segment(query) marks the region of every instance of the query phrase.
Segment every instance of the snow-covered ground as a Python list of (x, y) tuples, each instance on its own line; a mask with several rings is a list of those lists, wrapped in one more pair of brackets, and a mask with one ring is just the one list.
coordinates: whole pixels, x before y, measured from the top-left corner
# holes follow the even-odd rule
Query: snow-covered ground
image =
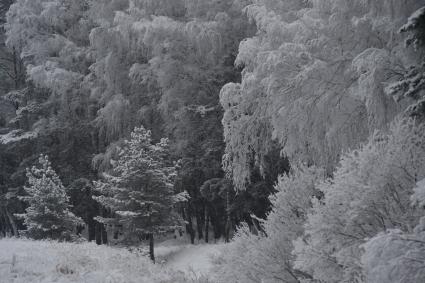
[(102, 246), (98, 246), (92, 243), (83, 243), (79, 244), (69, 243), (61, 243), (46, 241), (36, 241), (17, 239), (1, 239), (0, 244), (0, 283), (18, 283), (37, 282), (44, 283), (57, 282), (61, 283), (74, 282), (106, 283), (157, 282), (204, 282), (213, 265), (211, 256), (219, 252), (223, 244), (199, 245), (175, 245), (159, 244), (157, 248), (157, 256), (159, 264), (153, 264), (145, 257), (130, 252), (125, 249)]
[(213, 267), (213, 260), (220, 252), (224, 245), (223, 243), (219, 244), (207, 244), (189, 245), (191, 244), (184, 245), (164, 246), (160, 245), (158, 248), (158, 257), (163, 260), (163, 265), (176, 271), (183, 272), (188, 278), (203, 278), (208, 277), (210, 272)]
[(210, 271), (213, 266), (212, 262), (213, 258), (218, 252), (218, 245), (200, 245), (198, 246), (191, 246), (185, 247), (182, 251), (175, 254), (169, 260), (167, 266), (172, 268), (176, 270), (185, 272), (186, 274), (190, 274), (194, 273), (198, 275), (208, 275)]

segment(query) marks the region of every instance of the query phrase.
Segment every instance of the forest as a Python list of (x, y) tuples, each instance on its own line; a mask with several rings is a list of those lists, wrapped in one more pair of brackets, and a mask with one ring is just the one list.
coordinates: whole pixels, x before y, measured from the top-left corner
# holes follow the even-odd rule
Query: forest
[[(52, 282), (187, 282), (392, 283), (425, 283), (425, 0), (0, 0), (0, 248), (0, 282)], [(17, 251), (31, 245), (42, 254), (44, 250), (55, 254), (60, 244), (82, 262), (108, 252), (111, 256), (95, 266), (104, 275), (116, 265), (118, 277), (96, 277), (71, 266), (54, 265), (60, 277), (30, 277), (37, 273), (15, 267), (26, 253)], [(197, 257), (209, 248), (217, 252), (208, 262), (208, 270), (193, 277), (175, 272), (170, 266), (185, 257), (176, 250), (171, 256), (163, 256), (166, 241), (183, 242), (187, 260), (196, 265)], [(11, 260), (12, 268), (2, 268), (2, 261)]]

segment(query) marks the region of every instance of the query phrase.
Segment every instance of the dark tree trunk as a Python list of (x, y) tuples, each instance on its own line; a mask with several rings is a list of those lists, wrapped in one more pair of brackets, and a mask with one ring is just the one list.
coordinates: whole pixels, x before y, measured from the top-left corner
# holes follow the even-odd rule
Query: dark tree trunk
[(220, 229), (221, 225), (221, 221), (218, 219), (216, 213), (212, 208), (209, 212), (209, 222), (211, 223), (213, 231), (213, 235), (214, 239), (218, 239), (221, 237), (221, 233)]
[(188, 204), (187, 214), (186, 217), (187, 221), (186, 228), (186, 232), (190, 235), (191, 243), (192, 244), (194, 244), (195, 235), (192, 223), (192, 219), (190, 207), (190, 204)]
[(86, 228), (85, 227), (84, 225), (78, 225), (76, 228), (76, 234), (80, 236), (81, 236), (82, 231)]
[(198, 236), (198, 240), (204, 239), (203, 238), (203, 228), (204, 224), (203, 213), (197, 210), (196, 216), (196, 220)]
[(229, 193), (227, 190), (226, 197), (226, 216), (225, 233), (225, 241), (228, 242), (230, 241), (230, 224), (231, 226), (230, 217), (230, 206)]
[(230, 240), (230, 228), (229, 221), (226, 221), (225, 230), (225, 241), (227, 244)]
[(102, 243), (102, 236), (101, 225), (100, 223), (96, 223), (95, 228), (95, 237), (96, 243), (97, 245), (101, 245)]
[(14, 78), (15, 89), (18, 89), (19, 85), (18, 77), (17, 60), (17, 56), (15, 47), (13, 47), (13, 55), (12, 53), (13, 59), (13, 66)]
[(104, 225), (102, 223), (101, 228), (101, 232), (102, 244), (108, 244), (107, 232)]
[(96, 222), (95, 222), (91, 220), (92, 221), (88, 221), (88, 233), (89, 241), (92, 241), (96, 239)]
[(193, 228), (192, 217), (189, 217), (187, 227), (189, 229), (187, 229), (190, 236), (191, 242), (191, 244), (194, 244), (195, 234), (195, 232)]
[(8, 218), (13, 231), (13, 235), (16, 237), (20, 236), (19, 235), (18, 229), (16, 224), (14, 220), (12, 215), (11, 215), (7, 209), (6, 208), (6, 213)]
[(154, 249), (154, 235), (155, 234), (151, 233), (149, 235), (149, 252), (150, 258), (155, 264)]
[(209, 241), (209, 218), (207, 206), (205, 206), (205, 242), (208, 243)]
[(7, 223), (6, 218), (3, 213), (2, 214), (0, 210), (0, 232), (5, 238), (7, 234)]

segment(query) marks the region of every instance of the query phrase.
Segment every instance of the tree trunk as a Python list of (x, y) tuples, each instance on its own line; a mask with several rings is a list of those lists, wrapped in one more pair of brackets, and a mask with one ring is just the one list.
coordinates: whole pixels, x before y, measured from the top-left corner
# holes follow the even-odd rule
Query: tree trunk
[(102, 244), (108, 244), (107, 232), (104, 225), (102, 223), (101, 228), (101, 232)]
[(149, 235), (149, 252), (150, 258), (153, 262), (154, 263), (155, 263), (154, 250), (154, 235), (155, 234), (151, 233)]
[(186, 216), (187, 222), (186, 227), (186, 231), (190, 236), (191, 244), (194, 244), (195, 235), (194, 230), (192, 224), (192, 219), (190, 207), (190, 204), (188, 204), (187, 214)]
[(226, 197), (226, 216), (225, 233), (225, 242), (229, 242), (230, 240), (230, 212), (229, 208), (230, 206), (229, 193), (227, 190)]
[(7, 223), (6, 218), (2, 212), (1, 210), (0, 212), (0, 233), (3, 234), (3, 237), (6, 237), (7, 233)]
[(100, 223), (96, 223), (95, 228), (95, 237), (96, 243), (97, 245), (101, 245), (102, 243), (102, 236), (101, 225)]
[(13, 62), (14, 82), (15, 89), (18, 89), (19, 87), (19, 80), (18, 65), (18, 55), (14, 46), (13, 49), (13, 55), (12, 53), (13, 58)]
[(198, 240), (204, 239), (203, 238), (203, 231), (204, 221), (202, 213), (200, 213), (199, 209), (197, 209), (196, 216), (196, 220), (198, 236)]
[(92, 220), (89, 220), (87, 224), (88, 228), (88, 234), (89, 240), (90, 242), (96, 239), (96, 222)]
[(205, 206), (205, 242), (208, 243), (209, 241), (209, 218), (207, 206)]
[(20, 236), (19, 235), (18, 229), (16, 224), (14, 220), (12, 215), (8, 212), (8, 211), (6, 207), (6, 213), (9, 220), (11, 226), (13, 230), (13, 235), (16, 237)]

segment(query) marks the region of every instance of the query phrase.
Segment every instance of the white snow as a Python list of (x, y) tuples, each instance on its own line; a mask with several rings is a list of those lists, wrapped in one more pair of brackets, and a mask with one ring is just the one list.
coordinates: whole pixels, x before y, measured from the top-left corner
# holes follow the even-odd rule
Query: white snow
[(424, 206), (425, 204), (425, 179), (420, 180), (422, 181), (417, 182), (416, 186), (414, 189), (414, 193), (411, 198), (412, 202), (415, 204), (419, 204), (420, 206)]
[(415, 29), (419, 23), (420, 19), (425, 16), (425, 6), (417, 10), (408, 18), (407, 23), (403, 25), (400, 29), (400, 32), (404, 32), (410, 30)]
[(187, 245), (176, 251), (168, 257), (167, 262), (164, 264), (168, 267), (177, 271), (181, 271), (187, 276), (196, 278), (207, 277), (211, 270), (213, 266), (213, 258), (217, 256), (224, 244), (200, 244), (198, 245)]
[(47, 241), (36, 241), (17, 239), (1, 239), (0, 244), (0, 283), (26, 283), (30, 282), (45, 283), (57, 282), (64, 283), (76, 282), (109, 283), (172, 282), (186, 282), (182, 275), (161, 266), (152, 264), (147, 258), (130, 252), (122, 248), (115, 248), (104, 246), (98, 246), (93, 243), (62, 243)]
[(35, 132), (24, 132), (20, 130), (14, 130), (4, 135), (0, 135), (0, 144), (7, 144), (15, 142), (19, 142), (19, 141), (28, 139), (32, 139), (37, 137), (37, 133)]
[[(99, 246), (93, 243), (60, 243), (52, 241), (36, 241), (11, 238), (13, 239), (0, 239), (0, 283), (25, 283), (29, 282), (48, 283), (55, 282), (64, 283), (79, 282), (102, 283), (133, 283), (146, 282), (152, 283), (159, 282), (163, 283), (196, 282), (204, 282), (213, 266), (213, 256), (219, 253), (224, 244), (203, 244), (193, 245), (170, 241), (161, 243), (156, 248), (157, 265), (152, 264), (146, 257), (136, 253), (132, 253), (124, 248), (117, 248), (106, 246)], [(206, 282), (214, 282), (210, 280)]]

